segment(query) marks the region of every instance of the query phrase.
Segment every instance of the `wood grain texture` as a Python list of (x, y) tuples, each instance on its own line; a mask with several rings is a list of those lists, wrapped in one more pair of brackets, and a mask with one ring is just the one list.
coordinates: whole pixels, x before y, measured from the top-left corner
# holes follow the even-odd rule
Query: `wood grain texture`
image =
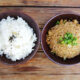
[(16, 8), (12, 7), (5, 7), (7, 8), (4, 7), (2, 8), (0, 8), (0, 13), (2, 13), (8, 11), (17, 11), (21, 12), (25, 14), (27, 14), (33, 18), (39, 26), (40, 29), (42, 30), (43, 27), (48, 20), (52, 17), (59, 14), (64, 13), (71, 12), (75, 13), (80, 14), (80, 8), (44, 8), (40, 7), (42, 8), (36, 7), (37, 8), (32, 7), (34, 8), (30, 7), (14, 7)]
[(66, 6), (73, 7), (71, 6), (76, 7), (80, 7), (80, 0), (0, 0), (0, 6)]
[[(38, 51), (34, 57), (29, 61), (23, 64), (20, 64), (15, 66), (11, 66), (5, 65), (0, 62), (0, 80), (80, 80), (80, 64), (78, 64), (71, 66), (62, 66), (54, 63), (47, 58), (44, 53), (41, 47), (41, 45)], [(51, 17), (61, 13), (69, 12), (80, 13), (80, 8), (39, 8), (23, 7), (14, 7), (16, 8), (12, 7), (11, 8), (9, 7), (4, 8), (6, 7), (2, 8), (0, 8), (0, 13), (2, 13), (8, 11), (12, 11), (14, 10), (22, 12), (29, 15), (36, 21), (39, 26), (39, 27), (41, 31), (44, 25)]]
[[(16, 80), (80, 80), (80, 76), (78, 75), (73, 76), (75, 75), (33, 75), (21, 74), (17, 74), (15, 75), (5, 75), (7, 76), (2, 75), (0, 80), (13, 80), (11, 79)], [(11, 76), (11, 77), (10, 78), (10, 76)]]

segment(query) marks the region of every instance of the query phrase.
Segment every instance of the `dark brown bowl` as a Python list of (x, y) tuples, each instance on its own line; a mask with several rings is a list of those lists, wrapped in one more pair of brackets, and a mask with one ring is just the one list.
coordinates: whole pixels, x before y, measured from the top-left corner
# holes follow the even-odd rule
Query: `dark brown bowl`
[(46, 35), (48, 31), (51, 27), (55, 26), (56, 21), (63, 19), (71, 20), (76, 19), (80, 22), (80, 15), (79, 14), (71, 13), (64, 13), (57, 15), (51, 18), (45, 25), (42, 32), (41, 41), (42, 47), (44, 51), (44, 52), (50, 60), (56, 63), (67, 65), (70, 65), (75, 64), (80, 62), (80, 55), (77, 56), (71, 59), (66, 59), (65, 61), (61, 58), (54, 54), (55, 55), (52, 54), (50, 49), (46, 42)]
[[(22, 17), (33, 29), (36, 34), (37, 37), (37, 41), (34, 43), (36, 44), (33, 51), (31, 52), (29, 56), (28, 56), (24, 59), (19, 60), (15, 61), (11, 61), (11, 60), (6, 58), (5, 55), (1, 56), (0, 57), (0, 61), (6, 64), (10, 65), (14, 65), (19, 64), (25, 62), (26, 62), (32, 58), (34, 56), (38, 49), (40, 42), (40, 33), (39, 28), (35, 21), (29, 16), (21, 12), (17, 12), (13, 11), (11, 12), (5, 12), (0, 14), (0, 20), (7, 17), (8, 16), (15, 17), (13, 18), (17, 19), (17, 16)], [(6, 36), (6, 33), (5, 34)]]

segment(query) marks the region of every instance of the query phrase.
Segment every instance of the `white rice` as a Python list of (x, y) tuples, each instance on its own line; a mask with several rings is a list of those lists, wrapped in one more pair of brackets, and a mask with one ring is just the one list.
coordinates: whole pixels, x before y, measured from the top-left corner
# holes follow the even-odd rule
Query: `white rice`
[[(33, 51), (33, 47), (35, 46), (35, 43), (34, 43), (37, 39), (36, 35), (33, 31), (33, 29), (27, 24), (29, 23), (27, 23), (20, 17), (19, 17), (16, 19), (13, 18), (9, 16), (8, 15), (7, 19), (2, 19), (0, 22), (0, 55), (1, 55), (5, 54), (7, 58), (13, 60), (11, 61), (15, 61), (18, 60), (23, 59), (27, 56)], [(13, 36), (13, 39), (10, 38)]]

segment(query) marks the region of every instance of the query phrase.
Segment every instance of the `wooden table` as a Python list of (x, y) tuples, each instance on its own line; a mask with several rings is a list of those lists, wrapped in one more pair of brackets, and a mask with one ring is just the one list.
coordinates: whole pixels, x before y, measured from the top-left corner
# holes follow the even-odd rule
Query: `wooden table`
[[(62, 66), (54, 63), (47, 58), (44, 53), (40, 46), (39, 50), (38, 51), (34, 57), (28, 62), (27, 63), (14, 66), (8, 66), (1, 63), (0, 64), (0, 80), (80, 80), (80, 64), (75, 65), (71, 66)], [(24, 13), (29, 15), (36, 21), (39, 26), (39, 27), (41, 31), (44, 25), (51, 17), (56, 15), (57, 14), (69, 11), (71, 12), (80, 13), (80, 0), (0, 0), (0, 13), (7, 11), (12, 11), (14, 10), (24, 12)]]

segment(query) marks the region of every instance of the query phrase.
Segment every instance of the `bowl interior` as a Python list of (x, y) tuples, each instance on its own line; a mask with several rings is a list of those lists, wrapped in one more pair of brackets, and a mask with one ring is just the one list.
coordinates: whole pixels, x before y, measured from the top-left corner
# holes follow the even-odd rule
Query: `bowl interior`
[(46, 34), (47, 34), (49, 29), (54, 26), (55, 26), (56, 21), (63, 19), (71, 20), (76, 19), (79, 21), (80, 24), (80, 15), (76, 14), (69, 13), (71, 14), (61, 14), (54, 17), (49, 20), (44, 27), (42, 33), (42, 42), (41, 40), (42, 44), (42, 45), (44, 52), (48, 57), (48, 58), (54, 62), (61, 64), (69, 65), (79, 63), (80, 61), (80, 55), (77, 56), (71, 59), (66, 59), (65, 61), (61, 58), (54, 54), (55, 55), (52, 54), (50, 49), (46, 42)]
[[(37, 50), (39, 45), (40, 38), (38, 37), (40, 37), (39, 33), (40, 35), (38, 26), (32, 18), (25, 14), (20, 12), (8, 12), (0, 14), (0, 19), (1, 21), (4, 17), (6, 20), (7, 16), (14, 17), (16, 20), (17, 18), (17, 16), (22, 17), (29, 25), (29, 26), (33, 28), (34, 32), (35, 32), (37, 37), (37, 41), (34, 43), (36, 44), (33, 51), (31, 52), (29, 56), (28, 56), (24, 59), (19, 60), (15, 61), (11, 61), (10, 59), (7, 59), (5, 55), (1, 56), (0, 57), (0, 61), (6, 64), (7, 64), (11, 65), (10, 64), (12, 65), (21, 63), (27, 61), (33, 57)], [(6, 34), (5, 33), (5, 35), (6, 35)]]

